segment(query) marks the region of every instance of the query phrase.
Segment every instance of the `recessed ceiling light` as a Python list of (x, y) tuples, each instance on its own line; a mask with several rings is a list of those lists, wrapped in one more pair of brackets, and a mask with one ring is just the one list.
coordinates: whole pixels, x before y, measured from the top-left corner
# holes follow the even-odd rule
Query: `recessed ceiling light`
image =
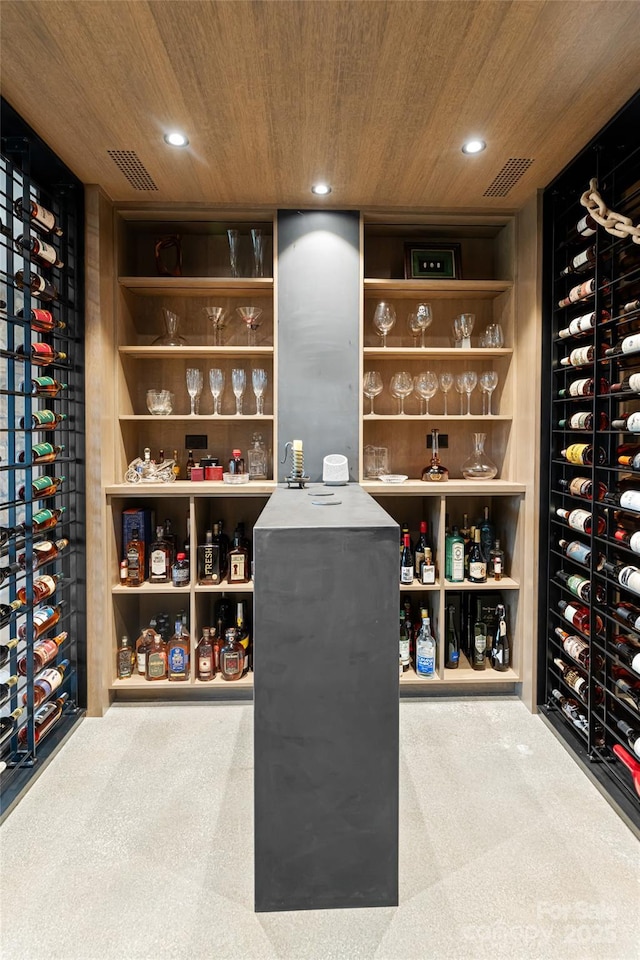
[(331, 193), (331, 188), (328, 184), (324, 183), (317, 183), (312, 186), (311, 190), (314, 194), (323, 196)]
[(164, 135), (164, 139), (167, 144), (180, 147), (188, 145), (189, 141), (186, 135), (177, 131), (173, 131)]
[(486, 147), (485, 141), (478, 139), (471, 139), (463, 144), (462, 148), (462, 152), (466, 154), (476, 154), (483, 151)]

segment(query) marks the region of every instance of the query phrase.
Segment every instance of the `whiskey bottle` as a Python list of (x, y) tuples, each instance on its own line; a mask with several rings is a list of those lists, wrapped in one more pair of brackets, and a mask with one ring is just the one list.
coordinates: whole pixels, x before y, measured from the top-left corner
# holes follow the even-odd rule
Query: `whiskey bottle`
[[(561, 489), (565, 490), (573, 496), (591, 500), (593, 499), (593, 482), (590, 477), (579, 476), (569, 480), (562, 478), (558, 479), (557, 483)], [(601, 481), (596, 481), (597, 500), (603, 500), (608, 491), (606, 485)]]
[(510, 669), (511, 663), (511, 655), (510, 640), (507, 629), (506, 618), (506, 611), (503, 604), (497, 604), (495, 615), (497, 620), (491, 653), (491, 661), (493, 669), (499, 672), (505, 672)]
[(477, 599), (476, 604), (477, 612), (473, 627), (473, 646), (471, 652), (471, 665), (473, 669), (478, 671), (485, 670), (486, 664), (488, 633), (486, 622), (482, 619), (482, 601)]
[(56, 526), (61, 519), (67, 508), (64, 506), (59, 508), (38, 510), (32, 517), (32, 531), (35, 533), (41, 533)]
[(596, 287), (596, 283), (595, 278), (591, 278), (571, 288), (567, 296), (558, 301), (558, 307), (562, 308), (567, 307), (574, 303), (588, 299), (595, 295)]
[(408, 534), (404, 536), (403, 548), (400, 560), (400, 584), (412, 584), (414, 577), (414, 560), (410, 544), (410, 537)]
[(139, 527), (132, 527), (132, 539), (127, 543), (125, 552), (128, 565), (127, 570), (127, 586), (137, 586), (144, 582), (145, 561), (144, 550), (144, 544), (139, 539)]
[(490, 556), (488, 568), (488, 576), (497, 581), (501, 580), (504, 575), (505, 569), (505, 557), (504, 552), (500, 546), (500, 540), (496, 539), (493, 547), (490, 552)]
[(566, 276), (578, 272), (582, 272), (590, 268), (594, 267), (597, 258), (596, 253), (596, 246), (593, 244), (577, 255), (573, 257), (567, 266), (560, 272), (560, 276)]
[[(430, 465), (425, 467), (422, 472), (421, 481), (438, 482), (445, 482), (449, 479), (448, 469), (443, 466), (440, 460), (438, 441), (439, 430), (435, 428), (431, 430), (432, 440), (432, 456)], [(428, 436), (427, 438), (427, 449), (428, 447)]]
[(59, 298), (58, 290), (53, 284), (41, 275), (34, 271), (26, 272), (22, 270), (18, 270), (15, 274), (15, 279), (17, 287), (22, 290), (25, 286), (29, 288), (31, 295), (36, 297), (44, 301), (53, 301)]
[(11, 620), (14, 614), (20, 610), (21, 610), (24, 604), (21, 600), (16, 599), (8, 603), (0, 603), (0, 627), (6, 626)]
[(12, 652), (18, 645), (18, 638), (13, 638), (5, 643), (0, 644), (0, 667), (3, 667), (9, 660)]
[(244, 601), (239, 601), (236, 606), (236, 636), (241, 646), (243, 647), (245, 656), (244, 665), (245, 672), (251, 669), (251, 639), (244, 615)]
[[(53, 213), (30, 198), (27, 214), (29, 222), (43, 233), (51, 233), (56, 236), (62, 236), (63, 232), (60, 227), (56, 217)], [(18, 198), (14, 203), (14, 211), (17, 218), (24, 221), (25, 217), (25, 212), (22, 198)]]
[[(55, 541), (45, 540), (33, 544), (32, 549), (32, 554), (31, 569), (35, 570), (56, 559), (62, 550), (64, 550), (69, 544), (68, 538), (61, 538)], [(23, 553), (18, 556), (18, 562), (23, 570), (27, 568), (26, 553)]]
[(209, 529), (205, 534), (205, 542), (197, 547), (198, 563), (198, 583), (202, 585), (213, 584), (218, 584), (220, 581), (220, 553), (219, 544), (213, 544), (213, 533)]
[[(68, 692), (63, 692), (61, 696), (46, 704), (34, 717), (34, 735), (36, 744), (40, 743), (57, 723), (62, 715), (63, 709), (68, 699)], [(25, 726), (18, 732), (18, 744), (23, 747), (27, 741), (27, 727)]]
[[(32, 411), (31, 418), (31, 430), (53, 430), (57, 428), (59, 424), (67, 419), (67, 414), (56, 413), (47, 409)], [(25, 418), (21, 417), (19, 423), (20, 428), (25, 430)]]
[[(63, 579), (63, 575), (60, 573), (50, 575), (43, 575), (33, 580), (32, 588), (33, 604), (38, 603), (52, 596), (55, 592), (59, 581)], [(26, 586), (21, 586), (17, 592), (17, 597), (21, 600), (23, 604), (27, 605), (27, 595)]]
[[(47, 475), (33, 479), (31, 486), (31, 498), (34, 500), (41, 500), (55, 495), (62, 484), (67, 478), (63, 476), (59, 477), (54, 477)], [(26, 486), (22, 486), (19, 490), (18, 495), (21, 500), (25, 500), (26, 496)]]
[(34, 236), (20, 234), (14, 241), (16, 247), (20, 252), (22, 249), (29, 250), (31, 258), (40, 264), (46, 267), (61, 268), (64, 266), (64, 262), (58, 258), (57, 252), (53, 246)]
[[(588, 511), (581, 509), (575, 509), (570, 511), (565, 508), (556, 508), (555, 514), (566, 521), (569, 527), (580, 532), (590, 535), (592, 531), (593, 523), (593, 515)], [(606, 528), (606, 520), (602, 517), (597, 517), (596, 523), (597, 535), (602, 537)]]
[(156, 583), (167, 583), (171, 578), (171, 549), (169, 543), (164, 539), (163, 528), (161, 524), (156, 527), (156, 539), (150, 544), (149, 565), (149, 581)]
[[(34, 445), (32, 448), (32, 464), (38, 464), (51, 462), (55, 461), (60, 454), (65, 450), (65, 445), (54, 445), (48, 442), (43, 442)], [(19, 462), (25, 462), (26, 455), (26, 451), (21, 451), (19, 455)]]
[(446, 649), (445, 669), (457, 669), (459, 665), (460, 653), (460, 646), (458, 633), (455, 621), (455, 607), (451, 604), (447, 610)]
[(583, 443), (574, 443), (561, 451), (561, 456), (570, 463), (581, 465), (593, 465), (594, 457), (599, 465), (606, 463), (606, 453), (602, 447), (594, 448), (594, 445)]
[[(61, 686), (64, 680), (66, 672), (70, 665), (70, 661), (66, 659), (56, 666), (48, 668), (38, 675), (34, 683), (33, 693), (34, 705), (36, 708), (56, 690)], [(23, 705), (27, 704), (27, 693), (23, 693)]]
[(171, 568), (171, 581), (174, 587), (188, 587), (190, 583), (190, 566), (185, 553), (181, 552), (177, 554), (176, 559)]
[(232, 627), (226, 630), (225, 639), (225, 644), (220, 649), (219, 657), (220, 671), (223, 680), (230, 681), (240, 680), (244, 672), (244, 668), (245, 652), (236, 635), (236, 628)]
[(590, 603), (593, 597), (599, 603), (603, 603), (606, 596), (605, 590), (599, 585), (592, 585), (590, 581), (577, 575), (568, 573), (563, 570), (559, 570), (556, 574), (557, 580), (564, 584), (569, 591), (586, 603)]
[[(590, 636), (590, 612), (587, 607), (577, 604), (568, 603), (567, 601), (560, 600), (557, 605), (559, 610), (564, 618), (573, 626), (584, 634)], [(601, 634), (603, 631), (603, 622), (599, 614), (595, 614), (595, 626), (596, 634)]]
[[(568, 326), (560, 330), (558, 334), (559, 338), (578, 337), (582, 337), (587, 335), (592, 332), (595, 328), (598, 316), (597, 311), (592, 311), (571, 320)], [(599, 312), (599, 318), (600, 322), (605, 322), (610, 319), (610, 315), (609, 311), (604, 309)]]
[(177, 481), (180, 477), (181, 469), (178, 457), (178, 453), (177, 449), (173, 449), (173, 460), (174, 462), (172, 471)]
[(14, 689), (17, 685), (19, 679), (17, 675), (7, 677), (4, 682), (0, 682), (0, 705), (3, 705), (12, 695), (15, 691)]
[[(579, 430), (592, 431), (594, 424), (594, 415), (590, 412), (582, 411), (574, 413), (568, 418), (560, 419), (557, 424), (560, 429), (573, 430)], [(598, 417), (598, 429), (603, 430), (607, 430), (609, 423), (607, 413), (601, 412)]]
[(214, 653), (209, 628), (204, 627), (202, 637), (198, 643), (196, 649), (196, 678), (201, 681), (206, 682), (214, 679), (215, 675)]
[(26, 526), (24, 523), (20, 523), (12, 527), (0, 527), (0, 546), (5, 545), (8, 541), (21, 535), (25, 532)]
[(152, 635), (146, 651), (145, 666), (145, 676), (148, 681), (167, 680), (168, 672), (168, 664), (167, 645), (160, 634), (153, 631), (149, 631)]
[(171, 681), (185, 681), (189, 679), (190, 671), (190, 638), (183, 625), (181, 617), (176, 619), (175, 624), (175, 630), (169, 644), (168, 653), (168, 679)]
[(474, 542), (469, 553), (469, 567), (468, 578), (471, 583), (483, 583), (487, 582), (487, 563), (481, 547), (481, 530), (476, 527)]
[[(61, 647), (68, 637), (68, 632), (64, 631), (51, 638), (46, 638), (37, 642), (33, 647), (32, 654), (34, 672), (38, 672), (55, 660)], [(20, 675), (26, 675), (28, 659), (27, 655), (23, 655), (17, 662), (17, 670)]]
[(116, 659), (117, 675), (118, 679), (125, 679), (131, 677), (132, 673), (132, 651), (128, 636), (123, 635), (118, 644), (117, 655)]
[(150, 649), (153, 638), (156, 631), (149, 627), (149, 628), (142, 630), (140, 635), (136, 641), (135, 648), (135, 661), (138, 675), (142, 676), (146, 676), (146, 661), (149, 648)]
[(193, 456), (193, 451), (188, 449), (188, 456), (186, 464), (186, 479), (191, 481), (191, 469), (195, 466), (195, 462)]
[[(30, 310), (31, 331), (45, 333), (49, 333), (59, 329), (66, 329), (66, 323), (55, 318), (52, 313), (48, 310), (40, 308)], [(16, 315), (19, 317), (25, 317), (25, 311), (21, 308)]]
[(15, 733), (20, 716), (24, 713), (24, 708), (19, 707), (7, 716), (3, 717), (0, 717), (0, 745), (9, 739)]
[(421, 609), (421, 616), (422, 624), (416, 639), (416, 647), (415, 666), (417, 675), (426, 678), (431, 678), (435, 677), (436, 667), (436, 645), (435, 640), (431, 631), (430, 620), (427, 609)]
[(29, 389), (26, 389), (26, 385), (23, 381), (20, 386), (20, 390), (24, 393), (30, 393), (37, 396), (55, 397), (62, 391), (68, 389), (68, 385), (48, 376), (40, 376), (31, 379)]
[(250, 568), (248, 552), (247, 548), (241, 543), (239, 537), (234, 537), (234, 543), (229, 553), (228, 564), (229, 571), (228, 578), (228, 583), (246, 583), (250, 581)]

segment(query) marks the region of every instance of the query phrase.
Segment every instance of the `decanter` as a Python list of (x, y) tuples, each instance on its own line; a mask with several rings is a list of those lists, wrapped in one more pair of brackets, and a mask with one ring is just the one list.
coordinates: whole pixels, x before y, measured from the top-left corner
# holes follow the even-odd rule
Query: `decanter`
[(432, 438), (432, 453), (431, 464), (423, 469), (421, 477), (422, 481), (443, 482), (449, 480), (449, 473), (447, 468), (442, 465), (439, 457), (438, 440), (439, 430), (435, 428), (431, 430)]
[(264, 442), (262, 433), (254, 433), (252, 436), (252, 445), (247, 452), (248, 468), (249, 476), (251, 480), (263, 480), (267, 479), (267, 453)]
[(486, 453), (484, 448), (486, 439), (486, 434), (482, 433), (474, 433), (474, 452), (462, 463), (462, 472), (465, 479), (474, 480), (491, 480), (498, 474), (498, 467), (489, 457)]

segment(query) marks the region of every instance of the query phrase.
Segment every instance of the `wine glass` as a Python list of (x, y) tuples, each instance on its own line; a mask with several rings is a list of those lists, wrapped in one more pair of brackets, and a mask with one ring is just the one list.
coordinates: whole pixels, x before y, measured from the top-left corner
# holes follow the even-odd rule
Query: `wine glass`
[(236, 307), (237, 312), (244, 321), (247, 327), (248, 339), (248, 346), (255, 346), (255, 333), (260, 325), (260, 318), (263, 312), (261, 308), (254, 306)]
[(466, 391), (466, 374), (462, 373), (455, 376), (455, 387), (460, 396), (460, 413), (461, 417), (464, 413), (463, 404), (463, 396)]
[(393, 375), (390, 382), (390, 392), (399, 402), (399, 414), (404, 416), (404, 399), (413, 392), (413, 378), (409, 372), (402, 371)]
[(213, 346), (219, 345), (220, 336), (220, 332), (224, 326), (228, 315), (226, 309), (220, 306), (206, 307), (202, 308), (205, 315), (212, 325), (213, 331)]
[(444, 416), (448, 415), (447, 395), (454, 383), (454, 379), (453, 374), (449, 371), (443, 371), (439, 377), (439, 383), (440, 389), (444, 395)]
[(487, 395), (488, 397), (487, 411), (488, 415), (492, 415), (491, 405), (492, 393), (496, 389), (498, 382), (498, 374), (494, 371), (485, 371), (481, 373), (479, 382), (482, 389)]
[(470, 339), (475, 322), (475, 314), (469, 313), (462, 313), (459, 318), (463, 336), (463, 340), (468, 340), (469, 342), (468, 346), (471, 347)]
[(224, 383), (225, 379), (223, 370), (218, 368), (209, 369), (209, 379), (210, 389), (214, 403), (213, 415), (220, 415), (220, 400), (224, 387)]
[(420, 413), (429, 417), (429, 402), (438, 390), (438, 377), (436, 373), (432, 371), (427, 371), (418, 374), (415, 378), (414, 383), (414, 391), (419, 398), (426, 403), (426, 409)]
[(232, 373), (232, 387), (234, 395), (236, 399), (236, 415), (242, 415), (242, 404), (246, 383), (246, 375), (244, 369), (233, 368)]
[(499, 323), (492, 323), (487, 326), (484, 337), (484, 345), (488, 348), (502, 348), (504, 345), (504, 336), (502, 328)]
[(238, 266), (238, 257), (239, 233), (237, 229), (228, 229), (227, 232), (229, 247), (231, 274), (233, 278), (237, 278), (240, 276)]
[(418, 348), (418, 338), (422, 331), (422, 320), (417, 313), (409, 313), (407, 319), (407, 325), (413, 340), (413, 347)]
[(264, 394), (267, 384), (267, 371), (261, 368), (257, 368), (252, 371), (252, 385), (254, 394), (256, 398), (256, 415), (264, 415)]
[(375, 397), (379, 395), (383, 390), (383, 384), (381, 374), (377, 371), (368, 371), (364, 373), (363, 386), (363, 392), (370, 400), (370, 414), (374, 413), (373, 401)]
[(199, 402), (203, 387), (203, 375), (201, 370), (196, 368), (188, 368), (186, 371), (186, 378), (187, 390), (191, 400), (191, 415), (196, 415), (199, 410)]
[(461, 347), (464, 334), (463, 333), (462, 323), (459, 315), (453, 319), (453, 329), (455, 344), (456, 347)]
[(464, 390), (467, 395), (467, 415), (471, 415), (470, 406), (470, 397), (477, 384), (478, 380), (477, 374), (473, 371), (467, 371), (463, 374), (464, 378)]
[(392, 329), (396, 321), (396, 313), (392, 303), (382, 301), (377, 304), (374, 312), (373, 323), (379, 336), (382, 338), (382, 345), (386, 348), (386, 340), (388, 332)]
[(263, 277), (263, 270), (264, 250), (262, 229), (252, 228), (250, 232), (254, 261), (254, 277), (259, 278)]
[(425, 348), (425, 332), (432, 322), (432, 315), (431, 304), (424, 302), (417, 304), (416, 315), (420, 322), (421, 342), (421, 348)]

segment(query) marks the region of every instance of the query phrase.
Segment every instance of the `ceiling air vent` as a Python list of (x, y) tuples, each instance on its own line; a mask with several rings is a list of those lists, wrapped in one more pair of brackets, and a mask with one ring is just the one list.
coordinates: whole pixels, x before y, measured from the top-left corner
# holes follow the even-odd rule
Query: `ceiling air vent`
[(155, 191), (158, 189), (154, 181), (137, 155), (135, 151), (129, 150), (107, 150), (108, 154), (133, 188), (137, 190), (150, 191)]
[(507, 195), (512, 188), (520, 179), (534, 161), (529, 158), (510, 158), (505, 164), (484, 193), (483, 196), (488, 197), (503, 197)]

